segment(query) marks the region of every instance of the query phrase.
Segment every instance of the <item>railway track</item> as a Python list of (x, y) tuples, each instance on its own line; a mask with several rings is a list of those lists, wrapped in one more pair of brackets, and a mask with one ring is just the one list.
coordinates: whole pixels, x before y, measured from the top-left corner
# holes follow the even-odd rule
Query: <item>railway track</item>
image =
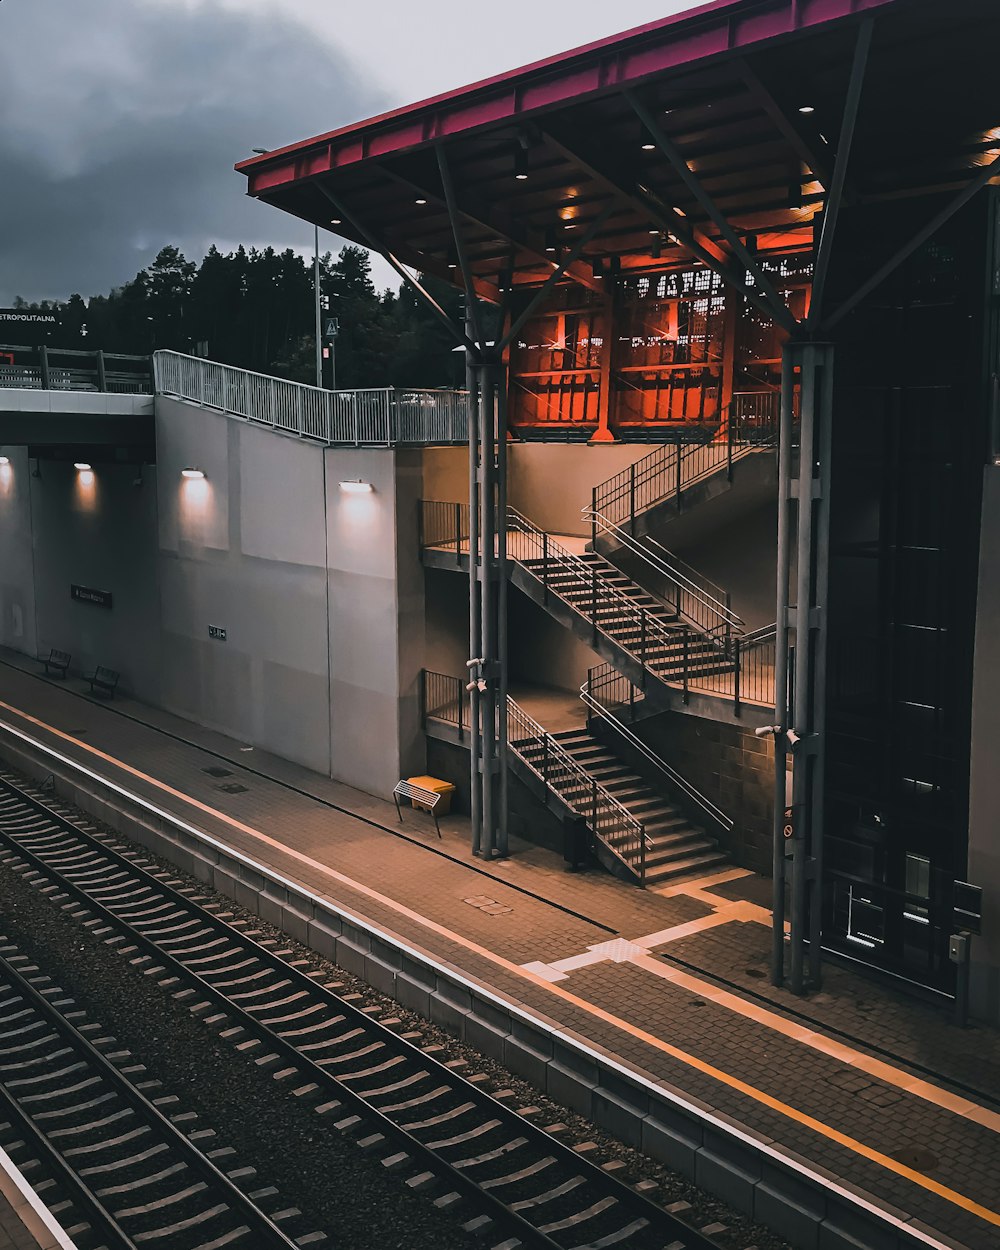
[(452, 1209), (464, 1228), (495, 1250), (514, 1250), (519, 1245), (557, 1250), (716, 1250), (719, 1244), (653, 1202), (640, 1185), (628, 1185), (518, 1110), (463, 1077), (457, 1067), (434, 1058), (435, 1047), (420, 1047), (419, 1035), (403, 1033), (376, 1019), (357, 994), (348, 994), (307, 962), (230, 915), (125, 844), (51, 799), (0, 771), (0, 857), (202, 1019), (205, 1024), (314, 1106), (314, 1110), (442, 1208)]
[(190, 1129), (190, 1114), (161, 1110), (177, 1101), (171, 1095), (156, 1097), (158, 1082), (129, 1079), (146, 1070), (125, 1051), (113, 1051), (115, 1038), (93, 1032), (101, 1026), (81, 1021), (72, 999), (4, 938), (0, 936), (0, 1144), (35, 1185), (81, 1250), (131, 1250), (149, 1241), (166, 1250), (204, 1250), (224, 1246), (239, 1250), (290, 1250), (326, 1241), (325, 1234), (280, 1229), (277, 1221), (302, 1224), (299, 1211), (287, 1210), (266, 1214), (261, 1205), (275, 1192), (244, 1193), (235, 1178), (248, 1179), (254, 1169), (223, 1169), (220, 1161), (233, 1153), (229, 1147), (201, 1151), (197, 1140), (215, 1137), (209, 1129)]

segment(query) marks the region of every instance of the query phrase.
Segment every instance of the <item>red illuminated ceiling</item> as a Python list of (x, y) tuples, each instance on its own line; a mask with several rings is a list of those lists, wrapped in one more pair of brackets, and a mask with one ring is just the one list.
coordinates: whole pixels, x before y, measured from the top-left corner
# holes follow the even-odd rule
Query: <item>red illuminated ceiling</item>
[[(1000, 5), (991, 0), (721, 0), (710, 5), (458, 91), (240, 163), (251, 195), (354, 241), (374, 243), (407, 264), (460, 283), (457, 248), (446, 205), (450, 177), (462, 244), (481, 295), (491, 296), (512, 284), (538, 284), (587, 232), (593, 232), (566, 277), (583, 287), (602, 291), (607, 272), (708, 256), (728, 264), (733, 249), (667, 150), (668, 145), (740, 238), (759, 250), (800, 250), (811, 243), (813, 217), (822, 209), (831, 174), (860, 19), (874, 17), (874, 32), (845, 192), (845, 206), (956, 189), (1000, 150), (1000, 98), (996, 90), (995, 48), (1000, 45)], [(653, 137), (640, 117), (650, 118), (662, 134)]]

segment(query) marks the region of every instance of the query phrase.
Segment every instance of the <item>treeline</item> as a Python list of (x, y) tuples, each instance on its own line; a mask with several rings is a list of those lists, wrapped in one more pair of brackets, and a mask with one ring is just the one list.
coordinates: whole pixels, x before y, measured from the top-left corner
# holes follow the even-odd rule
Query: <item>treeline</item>
[[(62, 304), (15, 302), (17, 308), (60, 311), (60, 329), (49, 338), (49, 346), (145, 355), (159, 348), (206, 355), (212, 360), (308, 383), (315, 380), (313, 265), (291, 250), (243, 248), (224, 255), (213, 245), (199, 266), (187, 260), (175, 246), (164, 247), (151, 265), (117, 290), (85, 299), (76, 293)], [(397, 386), (426, 387), (464, 385), (464, 361), (447, 332), (407, 283), (397, 291), (377, 292), (372, 281), (368, 253), (348, 244), (338, 254), (321, 256), (321, 288), (325, 316), (337, 317), (340, 331), (336, 342), (336, 383), (339, 388)], [(460, 295), (448, 285), (431, 278), (423, 279), (435, 298), (457, 322), (461, 317)]]

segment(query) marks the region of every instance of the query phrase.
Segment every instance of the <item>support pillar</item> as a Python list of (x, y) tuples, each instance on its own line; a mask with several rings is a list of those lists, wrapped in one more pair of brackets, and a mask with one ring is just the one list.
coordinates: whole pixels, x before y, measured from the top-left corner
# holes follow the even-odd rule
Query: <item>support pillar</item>
[(470, 352), (467, 359), (470, 401), (470, 707), (472, 771), (472, 852), (487, 859), (507, 855), (507, 654), (506, 606), (507, 602), (506, 555), (507, 442), (505, 397), (500, 386), (501, 362), (498, 357), (475, 356)]
[[(783, 350), (781, 419), (779, 437), (779, 512), (777, 618), (775, 681), (775, 780), (772, 981), (777, 985), (787, 984), (796, 995), (819, 986), (821, 977), (823, 800), (824, 788), (826, 647), (833, 364), (833, 345), (810, 342), (789, 342)], [(796, 375), (799, 381), (800, 419), (796, 426), (792, 412)], [(790, 931), (785, 942), (786, 884), (790, 880)], [(791, 780), (786, 769), (791, 758)]]

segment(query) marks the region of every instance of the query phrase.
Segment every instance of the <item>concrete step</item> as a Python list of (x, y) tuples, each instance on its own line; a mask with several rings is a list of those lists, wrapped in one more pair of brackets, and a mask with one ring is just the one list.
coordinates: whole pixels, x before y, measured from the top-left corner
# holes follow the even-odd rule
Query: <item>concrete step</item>
[(659, 885), (697, 872), (699, 874), (708, 868), (726, 862), (727, 858), (722, 851), (713, 851), (646, 869), (646, 886)]

